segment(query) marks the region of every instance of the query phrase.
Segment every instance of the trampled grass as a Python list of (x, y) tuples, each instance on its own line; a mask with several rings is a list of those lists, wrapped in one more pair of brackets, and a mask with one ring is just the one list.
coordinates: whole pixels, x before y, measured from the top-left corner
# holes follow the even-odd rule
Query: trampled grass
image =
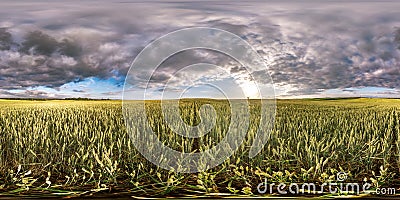
[[(59, 100), (39, 101), (0, 100), (0, 194), (5, 195), (29, 194), (34, 195), (59, 195), (70, 196), (107, 191), (140, 196), (196, 195), (226, 193), (248, 195), (257, 194), (257, 185), (267, 178), (272, 182), (295, 183), (311, 182), (316, 183), (335, 182), (337, 172), (346, 172), (348, 176), (347, 180), (354, 182), (368, 181), (375, 187), (398, 185), (400, 160), (400, 100), (394, 99), (332, 99), (278, 100), (275, 125), (270, 138), (262, 152), (252, 159), (247, 156), (253, 139), (248, 137), (236, 153), (222, 164), (203, 173), (189, 174), (181, 174), (161, 169), (144, 159), (136, 150), (127, 134), (120, 101), (63, 101)], [(201, 99), (181, 101), (182, 118), (189, 124), (195, 125), (199, 121), (196, 113), (201, 104), (210, 103), (218, 111), (217, 124), (207, 135), (195, 140), (175, 135), (163, 122), (158, 101), (145, 102), (149, 107), (147, 114), (153, 129), (164, 143), (176, 150), (188, 152), (208, 149), (222, 139), (229, 124), (229, 104), (225, 101)], [(251, 105), (255, 110), (252, 114), (249, 136), (253, 135), (257, 124), (256, 115), (260, 105), (253, 99)]]

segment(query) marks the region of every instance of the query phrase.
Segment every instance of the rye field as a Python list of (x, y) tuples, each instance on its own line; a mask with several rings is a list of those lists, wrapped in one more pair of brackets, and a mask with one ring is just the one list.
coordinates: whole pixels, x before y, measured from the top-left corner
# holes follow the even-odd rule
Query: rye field
[[(251, 115), (248, 135), (236, 153), (219, 166), (200, 173), (179, 173), (162, 169), (148, 161), (135, 149), (127, 132), (123, 115), (121, 101), (99, 101), (49, 100), (44, 101), (22, 100), (0, 100), (0, 197), (20, 196), (39, 197), (69, 197), (91, 195), (125, 195), (141, 197), (198, 196), (202, 197), (231, 195), (244, 196), (257, 196), (257, 185), (267, 178), (269, 182), (286, 183), (320, 183), (337, 181), (337, 172), (346, 172), (346, 181), (358, 183), (369, 182), (373, 188), (388, 187), (398, 188), (400, 184), (400, 99), (378, 99), (355, 98), (351, 99), (322, 99), (278, 100), (274, 127), (267, 143), (262, 151), (251, 160), (248, 156), (249, 148), (254, 140), (251, 135), (258, 126), (257, 115), (261, 107), (257, 100), (250, 100)], [(199, 123), (198, 109), (202, 104), (211, 104), (217, 112), (216, 125), (208, 134), (199, 138), (187, 138), (174, 134), (162, 120), (160, 101), (146, 101), (148, 119), (154, 131), (163, 143), (178, 151), (193, 152), (209, 149), (223, 139), (230, 122), (229, 103), (223, 100), (199, 99), (187, 99), (180, 102), (181, 117), (189, 126)]]

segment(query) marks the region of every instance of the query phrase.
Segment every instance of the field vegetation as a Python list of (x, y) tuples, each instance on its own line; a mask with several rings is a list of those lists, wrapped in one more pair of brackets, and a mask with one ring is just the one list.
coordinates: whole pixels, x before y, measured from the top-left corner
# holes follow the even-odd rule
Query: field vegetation
[[(399, 186), (400, 162), (400, 99), (376, 99), (356, 98), (354, 99), (323, 99), (277, 100), (277, 108), (275, 125), (268, 142), (262, 152), (252, 159), (248, 158), (249, 148), (253, 141), (252, 135), (258, 126), (257, 115), (261, 107), (257, 100), (251, 100), (250, 106), (252, 110), (250, 125), (247, 138), (237, 152), (222, 164), (205, 172), (190, 174), (183, 174), (158, 168), (139, 154), (132, 143), (126, 129), (120, 101), (94, 101), (66, 100), (31, 101), (25, 100), (0, 100), (0, 196), (26, 195), (57, 196), (73, 196), (97, 194), (111, 195), (116, 194), (128, 194), (132, 196), (164, 196), (257, 195), (257, 185), (267, 178), (270, 182), (297, 183), (309, 182), (321, 184), (325, 182), (335, 182), (337, 172), (344, 172), (348, 175), (346, 182), (370, 182), (374, 188), (385, 186)], [(174, 134), (163, 122), (159, 101), (146, 101), (148, 119), (151, 123), (153, 129), (165, 144), (176, 150), (188, 152), (200, 151), (210, 148), (222, 139), (230, 122), (229, 104), (225, 101), (204, 99), (199, 100), (187, 99), (180, 102), (181, 116), (186, 123), (193, 125), (199, 124), (198, 108), (206, 103), (214, 106), (218, 113), (217, 124), (209, 133), (199, 139), (190, 139)]]

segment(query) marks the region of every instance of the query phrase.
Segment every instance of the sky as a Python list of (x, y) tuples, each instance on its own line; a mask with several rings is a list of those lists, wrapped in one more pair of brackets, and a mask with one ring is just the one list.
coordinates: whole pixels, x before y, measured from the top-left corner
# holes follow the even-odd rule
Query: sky
[[(14, 1), (6, 0), (1, 2), (0, 21), (0, 98), (69, 98), (73, 97), (121, 99), (126, 76), (134, 59), (149, 43), (166, 34), (183, 28), (198, 27), (208, 27), (222, 29), (235, 34), (250, 44), (265, 62), (266, 70), (253, 74), (259, 78), (270, 75), (273, 82), (276, 98), (343, 97), (381, 97), (400, 98), (400, 11), (400, 2), (396, 1), (294, 1), (127, 1)], [(163, 86), (168, 83), (170, 87), (165, 96), (222, 98), (227, 92), (234, 98), (242, 93), (246, 96), (257, 98), (251, 81), (236, 80), (242, 70), (239, 63), (228, 56), (211, 50), (197, 49), (180, 52), (165, 60), (152, 78), (147, 89), (149, 98), (158, 98)], [(132, 78), (129, 89), (134, 94), (144, 90), (143, 83)], [(208, 63), (222, 67), (187, 68), (184, 67), (202, 62)], [(136, 77), (140, 77), (142, 69), (130, 71)]]

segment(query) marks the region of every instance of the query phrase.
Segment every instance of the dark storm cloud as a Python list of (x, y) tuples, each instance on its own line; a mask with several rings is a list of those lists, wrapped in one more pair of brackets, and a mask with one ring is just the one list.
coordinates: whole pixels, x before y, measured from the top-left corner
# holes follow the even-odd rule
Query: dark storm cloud
[(396, 32), (395, 30), (395, 36), (394, 41), (398, 46), (399, 51), (400, 49), (400, 28), (397, 28)]
[(123, 76), (126, 72), (129, 65), (130, 57), (128, 49), (114, 42), (108, 42), (97, 44), (96, 40), (83, 43), (73, 37), (64, 36), (54, 37), (39, 30), (27, 32), (22, 41), (14, 50), (9, 50), (14, 41), (10, 41), (10, 35), (5, 30), (1, 35), (1, 43), (4, 50), (0, 51), (0, 70), (3, 78), (0, 81), (2, 88), (7, 87), (14, 87), (16, 88), (25, 87), (46, 86), (52, 88), (57, 88), (68, 82), (77, 81), (90, 77), (96, 77), (106, 79), (115, 76)]
[[(52, 1), (20, 2), (4, 1), (0, 15), (0, 90), (25, 89), (37, 86), (44, 86), (56, 89), (69, 82), (78, 82), (90, 77), (105, 79), (125, 76), (132, 60), (145, 45), (166, 33), (185, 27), (206, 26), (223, 29), (236, 34), (251, 44), (267, 63), (268, 71), (260, 71), (252, 75), (261, 77), (270, 74), (277, 85), (293, 85), (292, 90), (288, 89), (288, 94), (317, 94), (322, 90), (330, 89), (373, 86), (377, 87), (400, 88), (400, 15), (398, 11), (400, 4), (396, 2), (327, 2), (303, 1), (299, 3), (271, 1), (267, 3), (259, 1), (245, 2), (211, 1), (207, 3), (197, 1), (189, 2), (141, 2), (133, 1), (124, 3), (114, 2), (56, 2)], [(227, 58), (214, 54), (205, 55), (195, 51), (180, 54), (166, 61), (150, 82), (156, 84), (165, 83), (172, 73), (187, 65), (202, 61), (206, 58), (210, 62), (228, 66), (230, 73), (242, 73), (244, 68), (234, 64)], [(213, 76), (214, 71), (200, 71), (196, 74), (190, 74), (177, 81), (176, 85), (185, 84), (190, 80), (202, 76)]]
[(32, 31), (34, 32), (30, 32), (25, 36), (25, 40), (22, 44), (21, 52), (26, 53), (30, 53), (36, 55), (40, 55), (51, 56), (57, 49), (59, 44), (58, 44), (57, 40), (56, 40), (50, 36), (41, 32), (42, 31)]
[(4, 51), (5, 50), (9, 50), (13, 44), (12, 37), (12, 35), (7, 31), (8, 30), (4, 28), (0, 28), (0, 50)]

